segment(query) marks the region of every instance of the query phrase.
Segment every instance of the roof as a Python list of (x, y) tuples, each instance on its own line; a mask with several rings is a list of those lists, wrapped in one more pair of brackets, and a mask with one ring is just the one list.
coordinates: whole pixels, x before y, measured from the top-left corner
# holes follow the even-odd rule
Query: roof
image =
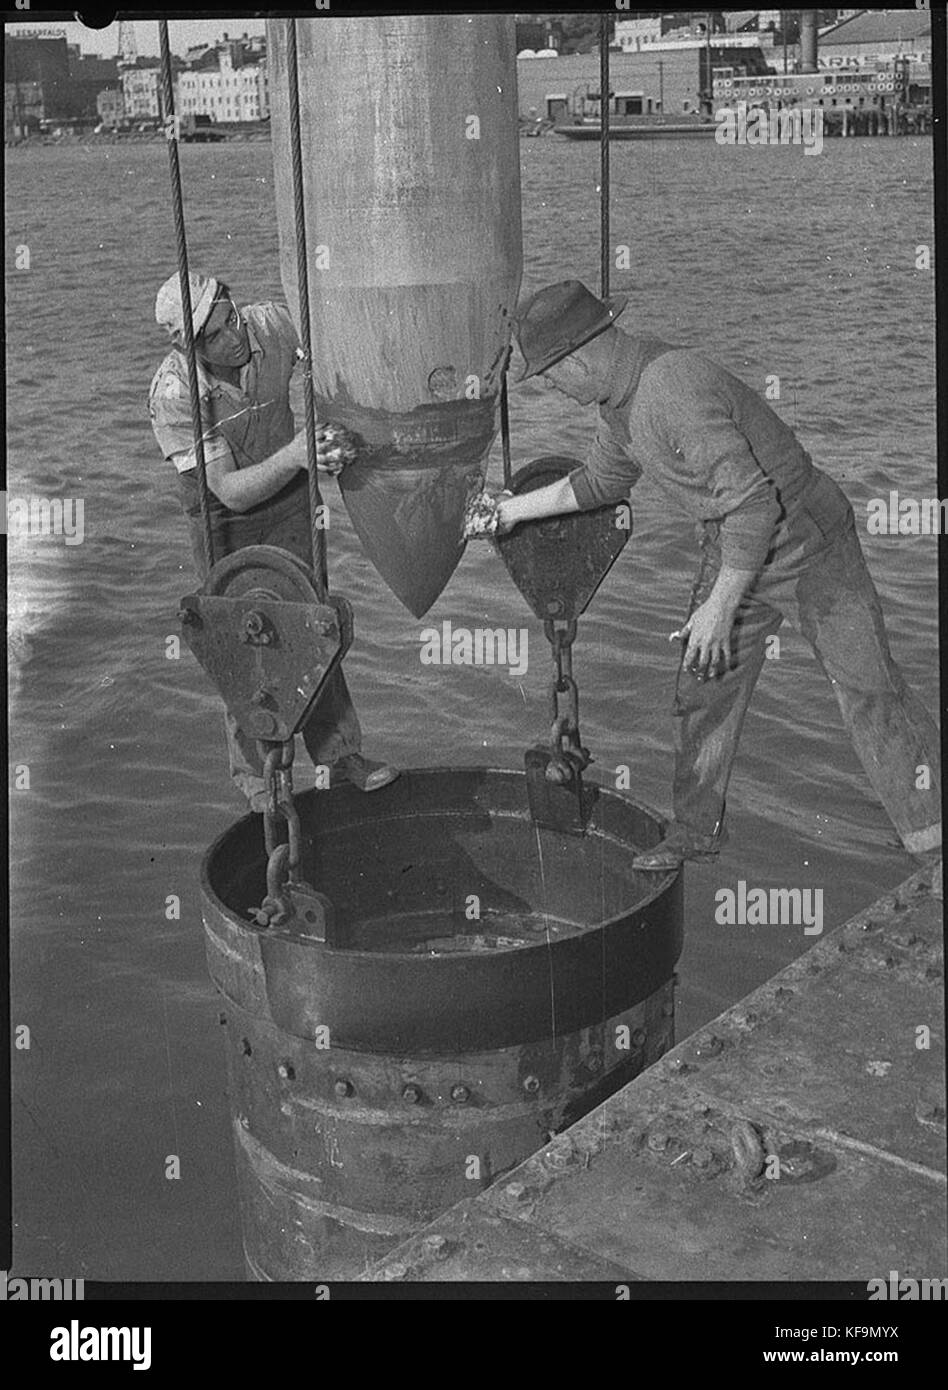
[(898, 40), (906, 41), (931, 36), (931, 21), (930, 10), (906, 9), (867, 10), (840, 23), (820, 36), (819, 44), (821, 48), (835, 45), (893, 41)]
[(760, 12), (756, 10), (744, 11), (724, 12), (725, 25), (728, 32), (737, 32), (746, 24), (753, 20)]

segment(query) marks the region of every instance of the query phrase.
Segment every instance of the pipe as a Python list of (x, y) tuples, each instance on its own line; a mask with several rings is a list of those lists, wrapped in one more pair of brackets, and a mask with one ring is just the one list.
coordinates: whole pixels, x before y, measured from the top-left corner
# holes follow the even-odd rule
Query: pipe
[(800, 18), (800, 36), (801, 72), (805, 74), (818, 72), (817, 11), (813, 10), (801, 11)]

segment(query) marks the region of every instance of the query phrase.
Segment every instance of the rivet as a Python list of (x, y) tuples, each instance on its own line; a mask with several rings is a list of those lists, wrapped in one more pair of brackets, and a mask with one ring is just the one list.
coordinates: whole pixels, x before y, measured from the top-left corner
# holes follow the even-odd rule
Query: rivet
[(647, 1040), (647, 1035), (643, 1029), (639, 1028), (634, 1030), (631, 1036), (631, 1043), (637, 1048), (643, 1048)]
[(529, 1093), (534, 1093), (539, 1090), (541, 1084), (539, 1078), (535, 1075), (531, 1074), (523, 1079), (523, 1088)]
[(336, 1095), (342, 1098), (348, 1097), (352, 1094), (354, 1089), (352, 1084), (348, 1079), (342, 1078), (334, 1082), (334, 1091)]
[(470, 1093), (468, 1087), (462, 1084), (459, 1084), (452, 1087), (450, 1094), (452, 1100), (459, 1103), (464, 1103), (469, 1099)]
[(402, 1095), (403, 1099), (413, 1104), (418, 1103), (421, 1099), (421, 1088), (414, 1084), (408, 1084), (403, 1088)]
[(289, 1062), (280, 1062), (277, 1067), (277, 1072), (280, 1078), (286, 1080), (295, 1080), (295, 1068)]

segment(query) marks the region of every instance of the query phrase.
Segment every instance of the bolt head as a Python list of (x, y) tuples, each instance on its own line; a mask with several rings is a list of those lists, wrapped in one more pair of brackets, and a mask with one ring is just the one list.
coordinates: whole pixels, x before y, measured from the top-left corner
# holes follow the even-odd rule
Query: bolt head
[(631, 1043), (637, 1048), (643, 1048), (647, 1040), (647, 1036), (644, 1030), (640, 1028), (634, 1030), (631, 1036)]
[(344, 1098), (352, 1095), (354, 1089), (351, 1082), (343, 1078), (339, 1078), (334, 1084), (334, 1091), (337, 1096)]
[(295, 1079), (295, 1070), (291, 1063), (285, 1062), (278, 1063), (277, 1072), (279, 1077), (284, 1080), (291, 1080)]
[(421, 1098), (421, 1088), (413, 1084), (408, 1084), (403, 1088), (402, 1095), (403, 1099), (410, 1103), (414, 1104), (419, 1102)]
[(469, 1088), (461, 1083), (452, 1087), (450, 1094), (452, 1100), (459, 1103), (463, 1103), (468, 1100), (470, 1095)]
[(523, 1083), (523, 1089), (529, 1093), (536, 1093), (540, 1088), (541, 1084), (539, 1078), (535, 1075), (531, 1074), (524, 1078)]

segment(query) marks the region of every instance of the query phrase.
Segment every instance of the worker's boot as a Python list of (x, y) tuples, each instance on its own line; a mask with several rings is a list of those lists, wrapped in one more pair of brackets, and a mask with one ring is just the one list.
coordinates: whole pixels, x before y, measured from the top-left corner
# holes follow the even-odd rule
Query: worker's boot
[(726, 837), (724, 831), (717, 837), (695, 835), (683, 827), (673, 824), (659, 843), (651, 849), (639, 853), (632, 859), (632, 869), (644, 871), (667, 872), (676, 870), (685, 861), (712, 862), (718, 857), (719, 847)]
[(332, 766), (332, 775), (335, 780), (347, 780), (364, 792), (375, 791), (395, 781), (400, 776), (400, 770), (392, 766), (364, 758), (361, 754), (354, 753), (338, 759)]

